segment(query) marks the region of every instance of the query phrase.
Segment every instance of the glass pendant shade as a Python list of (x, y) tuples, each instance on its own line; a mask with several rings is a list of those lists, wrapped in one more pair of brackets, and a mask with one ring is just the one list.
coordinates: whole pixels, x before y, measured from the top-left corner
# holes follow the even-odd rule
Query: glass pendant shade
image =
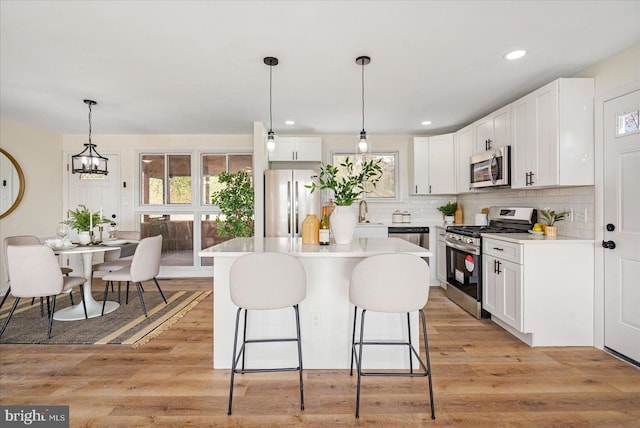
[(358, 144), (358, 148), (361, 153), (364, 153), (368, 151), (368, 145), (366, 131), (363, 129), (360, 134), (360, 140)]
[(88, 105), (89, 109), (89, 130), (88, 143), (84, 144), (84, 150), (76, 155), (72, 156), (72, 173), (104, 175), (108, 175), (108, 166), (107, 168), (108, 159), (97, 152), (95, 143), (94, 145), (91, 140), (92, 136), (92, 106), (98, 104), (92, 100), (84, 100), (84, 103)]
[(269, 130), (268, 134), (266, 147), (268, 152), (274, 152), (275, 150), (275, 143), (274, 134), (272, 130)]

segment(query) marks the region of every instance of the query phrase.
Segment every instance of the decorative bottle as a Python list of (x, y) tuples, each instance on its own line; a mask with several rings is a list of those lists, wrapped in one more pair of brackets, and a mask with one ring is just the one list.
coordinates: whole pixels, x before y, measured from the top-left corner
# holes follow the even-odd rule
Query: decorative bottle
[(327, 207), (323, 205), (322, 211), (322, 215), (319, 226), (319, 245), (329, 245), (330, 241), (330, 226), (329, 219), (327, 213)]
[(460, 203), (457, 204), (457, 209), (455, 212), (455, 224), (462, 224), (463, 222), (463, 211)]
[(317, 245), (319, 244), (319, 226), (320, 222), (317, 218), (315, 214), (308, 214), (305, 219), (302, 223), (302, 244)]

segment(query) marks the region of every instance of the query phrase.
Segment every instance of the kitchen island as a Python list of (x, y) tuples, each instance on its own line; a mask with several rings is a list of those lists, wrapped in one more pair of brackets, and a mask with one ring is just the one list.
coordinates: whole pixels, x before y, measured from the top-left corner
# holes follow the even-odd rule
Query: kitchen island
[[(305, 268), (307, 279), (307, 296), (299, 306), (301, 323), (303, 363), (305, 369), (345, 369), (350, 367), (353, 307), (349, 302), (349, 279), (353, 268), (362, 259), (373, 255), (387, 253), (407, 253), (426, 258), (432, 255), (431, 251), (397, 238), (355, 238), (349, 245), (302, 245), (300, 238), (235, 238), (200, 251), (200, 257), (214, 257), (214, 275), (213, 279), (214, 301), (213, 314), (214, 320), (213, 364), (215, 369), (229, 369), (231, 365), (235, 318), (237, 309), (230, 299), (229, 286), (229, 274), (231, 266), (238, 257), (253, 252), (279, 252), (291, 254), (299, 259)], [(279, 310), (261, 311), (249, 311), (248, 324), (251, 338), (295, 337), (295, 325), (292, 308)], [(248, 346), (246, 354), (246, 367), (267, 367), (290, 366), (298, 363), (294, 344), (258, 344)], [(365, 338), (372, 339), (406, 338), (406, 315), (369, 313)], [(365, 365), (369, 368), (407, 368), (409, 364), (409, 353), (402, 347), (369, 347), (365, 356)], [(414, 312), (411, 316), (412, 343), (419, 343), (418, 315)], [(402, 281), (402, 274), (398, 272), (398, 281)], [(429, 285), (429, 277), (424, 280)]]

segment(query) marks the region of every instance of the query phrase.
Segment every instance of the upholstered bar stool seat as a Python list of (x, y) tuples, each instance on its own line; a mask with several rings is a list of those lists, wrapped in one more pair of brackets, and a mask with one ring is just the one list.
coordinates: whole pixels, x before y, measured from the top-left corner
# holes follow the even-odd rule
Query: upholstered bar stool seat
[[(229, 280), (231, 301), (238, 307), (236, 316), (229, 398), (228, 415), (232, 413), (234, 379), (235, 373), (251, 373), (285, 371), (299, 371), (299, 382), (301, 407), (304, 411), (303, 372), (299, 312), (298, 305), (306, 296), (306, 274), (303, 266), (298, 259), (290, 255), (281, 253), (251, 253), (238, 258), (231, 267)], [(247, 310), (268, 310), (290, 308), (294, 309), (296, 328), (296, 338), (256, 339), (247, 339)], [(252, 369), (245, 369), (245, 362), (246, 344), (273, 343), (274, 342), (297, 342), (298, 358), (298, 366), (286, 368)], [(244, 324), (242, 341), (239, 352), (237, 351), (240, 316), (244, 309)], [(241, 360), (241, 368), (237, 367)]]
[[(358, 263), (352, 272), (349, 290), (349, 301), (355, 306), (353, 327), (351, 375), (353, 372), (353, 362), (356, 361), (357, 375), (356, 419), (359, 417), (361, 378), (366, 376), (419, 377), (428, 377), (429, 393), (432, 419), (435, 419), (429, 352), (425, 317), (423, 309), (428, 302), (430, 273), (428, 264), (422, 258), (409, 254), (382, 254), (369, 257)], [(364, 341), (365, 315), (367, 311), (407, 314), (408, 341)], [(405, 346), (409, 348), (409, 372), (388, 372), (374, 371), (368, 372), (363, 370), (363, 348), (368, 345)], [(411, 333), (410, 312), (419, 311), (422, 327), (426, 358), (426, 364), (411, 342)], [(359, 339), (356, 341), (357, 309), (361, 310), (360, 330)], [(413, 367), (413, 356), (418, 360), (421, 370), (416, 372)]]

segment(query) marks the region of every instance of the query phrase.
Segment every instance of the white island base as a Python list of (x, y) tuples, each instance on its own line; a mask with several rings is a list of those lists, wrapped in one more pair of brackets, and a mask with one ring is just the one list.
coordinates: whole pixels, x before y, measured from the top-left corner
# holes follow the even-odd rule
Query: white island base
[[(303, 362), (304, 369), (349, 369), (351, 362), (351, 351), (353, 308), (349, 301), (349, 280), (353, 267), (366, 256), (384, 253), (410, 253), (423, 257), (431, 257), (431, 251), (396, 238), (358, 238), (348, 245), (331, 245), (327, 247), (301, 245), (300, 239), (280, 238), (237, 238), (199, 252), (201, 257), (214, 257), (214, 329), (213, 364), (215, 369), (229, 369), (231, 365), (235, 322), (237, 307), (231, 302), (229, 292), (229, 273), (231, 265), (241, 255), (256, 251), (284, 252), (296, 256), (303, 264), (307, 277), (307, 296), (299, 306), (300, 310)], [(249, 311), (248, 322), (248, 338), (270, 338), (295, 337), (294, 309), (288, 308), (283, 310)], [(246, 355), (246, 368), (297, 366), (297, 354), (294, 343), (266, 344), (248, 344)], [(365, 326), (365, 339), (380, 339), (407, 340), (407, 318), (405, 314), (386, 314), (367, 312)], [(391, 346), (370, 346), (365, 348), (364, 361), (365, 368), (399, 369), (409, 367), (409, 353), (407, 347)], [(412, 343), (419, 344), (418, 314), (414, 312), (411, 316)], [(403, 279), (399, 271), (398, 282)], [(424, 280), (429, 285), (429, 277)]]

